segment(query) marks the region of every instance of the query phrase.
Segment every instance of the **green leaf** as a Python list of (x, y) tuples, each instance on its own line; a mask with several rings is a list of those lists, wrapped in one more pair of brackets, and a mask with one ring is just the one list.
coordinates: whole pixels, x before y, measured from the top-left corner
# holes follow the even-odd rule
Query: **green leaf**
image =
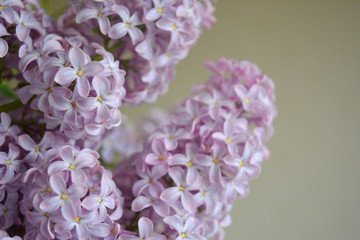
[(18, 99), (14, 101), (8, 104), (7, 104), (0, 106), (0, 112), (8, 112), (12, 110), (16, 109), (22, 106), (23, 105), (20, 100), (21, 99)]
[(2, 80), (4, 81), (1, 81), (0, 85), (0, 89), (3, 95), (7, 97), (9, 97), (13, 99), (17, 99), (18, 98), (17, 94), (13, 91), (6, 81)]

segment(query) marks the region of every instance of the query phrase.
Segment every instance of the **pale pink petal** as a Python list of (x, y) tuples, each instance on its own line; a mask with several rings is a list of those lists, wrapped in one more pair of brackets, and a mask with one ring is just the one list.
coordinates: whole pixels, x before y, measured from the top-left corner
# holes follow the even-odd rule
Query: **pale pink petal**
[(56, 82), (66, 87), (73, 81), (78, 78), (74, 69), (69, 67), (63, 67), (65, 68), (60, 68), (58, 72), (56, 74), (54, 79), (55, 81)]
[(108, 34), (111, 39), (118, 39), (124, 36), (125, 36), (128, 31), (128, 28), (126, 27), (124, 22), (120, 22), (112, 26), (109, 30)]

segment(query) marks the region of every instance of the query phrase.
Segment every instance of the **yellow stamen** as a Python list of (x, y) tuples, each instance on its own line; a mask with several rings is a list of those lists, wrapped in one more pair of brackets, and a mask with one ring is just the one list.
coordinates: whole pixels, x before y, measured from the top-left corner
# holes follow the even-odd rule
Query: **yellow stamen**
[(100, 199), (99, 197), (98, 203), (100, 204), (102, 201), (101, 197)]
[(54, 89), (50, 88), (48, 89), (48, 93), (50, 93), (54, 91), (52, 90)]
[(3, 212), (6, 212), (7, 210), (7, 208), (5, 206), (3, 209)]
[(169, 57), (173, 54), (169, 51), (166, 53), (167, 57)]
[(130, 24), (129, 23), (125, 23), (125, 27), (128, 28), (130, 28)]
[(201, 191), (201, 195), (204, 196), (205, 196), (205, 191)]
[(93, 188), (92, 187), (91, 192), (95, 192), (95, 189)]
[(10, 161), (8, 159), (6, 162), (7, 165), (10, 165)]
[(50, 193), (52, 190), (53, 189), (49, 186), (45, 191), (46, 193)]
[(193, 165), (192, 162), (188, 162), (187, 166), (188, 165), (190, 167)]
[(25, 25), (21, 23), (20, 25), (21, 27), (25, 27)]
[(69, 167), (72, 171), (73, 169), (74, 171), (75, 167), (74, 165), (70, 165)]
[(64, 67), (67, 67), (69, 64), (67, 61), (64, 65)]
[(161, 156), (160, 154), (158, 159), (161, 161), (165, 159), (165, 157), (162, 153)]
[(174, 138), (170, 136), (169, 139), (171, 142)]
[(226, 141), (226, 142), (230, 144), (232, 141), (232, 139), (231, 138), (227, 138)]
[(61, 197), (61, 199), (66, 200), (68, 199), (68, 195), (66, 194), (62, 194)]
[(245, 164), (241, 161), (240, 163), (239, 161), (239, 165), (240, 167), (244, 165)]
[(103, 99), (99, 96), (97, 99), (97, 101), (101, 102)]
[(103, 16), (102, 13), (100, 13), (96, 16), (100, 18)]
[(186, 234), (185, 233), (181, 233), (181, 237), (184, 238), (186, 237)]
[(5, 8), (4, 6), (0, 6), (0, 10), (1, 10)]
[(182, 187), (181, 185), (179, 188), (180, 191), (183, 191), (184, 189), (183, 185)]
[(79, 71), (78, 69), (77, 75), (81, 77), (83, 74), (84, 72), (81, 68)]
[(115, 235), (118, 231), (119, 230), (115, 227), (112, 231), (113, 234)]
[(177, 27), (175, 24), (172, 24), (172, 28), (174, 31)]
[(47, 217), (50, 217), (50, 214), (46, 212), (44, 215)]
[(246, 96), (244, 99), (244, 102), (247, 104), (249, 104), (250, 101), (249, 100)]
[(219, 105), (216, 101), (213, 105), (214, 107), (218, 107)]
[(149, 181), (151, 184), (154, 183), (154, 179), (152, 178), (151, 177)]
[(212, 161), (216, 164), (220, 163), (218, 162), (220, 161), (216, 158)]
[(73, 107), (76, 107), (77, 106), (75, 101), (73, 102), (72, 103)]
[(74, 221), (74, 222), (79, 223), (81, 218), (78, 216), (77, 216)]
[(35, 151), (39, 151), (40, 149), (40, 147), (38, 145), (35, 149)]
[(156, 10), (158, 14), (162, 14), (163, 13), (163, 9), (161, 8), (157, 8), (157, 10)]

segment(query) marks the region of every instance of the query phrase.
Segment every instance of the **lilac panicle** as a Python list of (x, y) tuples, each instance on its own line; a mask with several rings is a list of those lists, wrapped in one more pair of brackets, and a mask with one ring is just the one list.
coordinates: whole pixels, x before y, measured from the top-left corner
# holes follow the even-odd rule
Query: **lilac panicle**
[[(231, 224), (230, 210), (235, 199), (245, 197), (249, 190), (249, 181), (258, 176), (263, 160), (269, 157), (269, 152), (264, 143), (272, 137), (272, 122), (277, 113), (275, 106), (274, 86), (272, 80), (260, 72), (256, 65), (245, 61), (241, 62), (221, 58), (217, 62), (205, 64), (213, 73), (208, 82), (193, 89), (194, 96), (186, 99), (182, 103), (175, 111), (166, 116), (170, 121), (163, 123), (157, 120), (159, 128), (152, 133), (145, 134), (148, 139), (144, 144), (144, 150), (123, 161), (115, 171), (115, 178), (120, 177), (123, 172), (120, 168), (129, 168), (131, 164), (135, 167), (138, 177), (128, 178), (128, 182), (133, 184), (132, 194), (127, 193), (126, 199), (132, 199), (131, 211), (139, 212), (141, 216), (150, 218), (154, 225), (165, 223), (165, 229), (155, 231), (171, 239), (224, 239), (224, 233), (223, 228)], [(134, 236), (124, 235), (122, 239), (138, 239)], [(123, 184), (119, 184), (119, 189), (126, 189)], [(131, 218), (131, 212), (125, 212)], [(125, 225), (130, 223), (125, 219)]]

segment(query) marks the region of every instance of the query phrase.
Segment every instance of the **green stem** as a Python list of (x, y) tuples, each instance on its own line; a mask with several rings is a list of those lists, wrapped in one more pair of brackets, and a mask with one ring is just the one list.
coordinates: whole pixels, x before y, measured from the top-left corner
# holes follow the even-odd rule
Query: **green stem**
[(24, 105), (22, 103), (20, 100), (21, 99), (18, 99), (10, 103), (0, 106), (0, 112), (8, 112), (16, 109)]

